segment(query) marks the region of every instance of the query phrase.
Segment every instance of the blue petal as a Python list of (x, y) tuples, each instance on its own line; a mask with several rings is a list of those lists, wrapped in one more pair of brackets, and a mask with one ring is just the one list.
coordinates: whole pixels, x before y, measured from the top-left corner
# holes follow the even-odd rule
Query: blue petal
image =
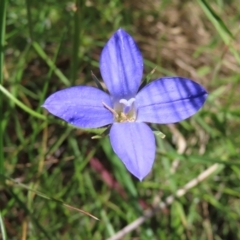
[(114, 34), (107, 43), (104, 48), (101, 54), (100, 63), (100, 68), (102, 77), (111, 95), (116, 99), (127, 98), (133, 97), (136, 94), (141, 82), (143, 71), (143, 61), (141, 53), (138, 48), (133, 38), (127, 33), (124, 30), (120, 29), (114, 33)]
[(110, 107), (112, 107), (110, 96), (104, 92), (98, 89), (93, 87), (83, 86), (77, 86), (58, 91), (49, 97), (48, 97), (43, 105), (49, 112), (58, 117), (77, 127), (84, 128), (96, 128), (104, 126), (109, 124), (113, 122), (113, 114), (103, 106), (102, 102), (103, 102)]
[(132, 123), (127, 122), (125, 123), (114, 123), (110, 131), (110, 141), (114, 151), (122, 161), (125, 165), (128, 170), (129, 171), (141, 181), (150, 171), (154, 162), (156, 146), (155, 145), (155, 139), (153, 134), (149, 126), (144, 123), (138, 123), (136, 122)]
[(200, 85), (191, 80), (185, 78), (175, 77), (166, 77), (154, 81), (146, 86), (138, 93), (136, 97), (137, 119), (138, 122), (149, 122), (153, 123), (166, 124), (178, 122), (187, 118), (191, 116), (197, 112), (203, 105), (208, 95), (205, 89)]

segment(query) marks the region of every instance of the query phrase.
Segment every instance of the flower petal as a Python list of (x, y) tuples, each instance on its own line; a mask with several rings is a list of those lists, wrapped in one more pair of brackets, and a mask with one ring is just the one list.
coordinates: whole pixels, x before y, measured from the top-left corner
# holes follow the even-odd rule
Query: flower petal
[(200, 85), (191, 80), (185, 78), (175, 77), (165, 77), (152, 82), (146, 86), (137, 94), (135, 103), (137, 111), (137, 122), (149, 122), (153, 123), (166, 124), (178, 122), (187, 118), (191, 116), (197, 112), (203, 105), (208, 95), (205, 89)]
[(125, 165), (128, 170), (141, 181), (150, 171), (152, 167), (154, 161), (156, 148), (155, 143), (155, 139), (154, 135), (148, 125), (144, 123), (139, 123), (135, 122), (133, 123), (128, 122), (124, 123), (114, 123), (110, 131), (110, 141), (114, 151), (122, 161)]
[(58, 117), (77, 127), (84, 128), (96, 128), (104, 126), (109, 124), (113, 122), (113, 114), (103, 106), (103, 102), (110, 107), (112, 107), (110, 96), (104, 92), (96, 88), (87, 86), (78, 86), (74, 87), (71, 87), (57, 92), (48, 97), (43, 105), (49, 112)]
[(125, 98), (129, 98), (135, 96), (140, 85), (142, 77), (143, 71), (143, 61), (141, 53), (133, 38), (129, 34), (123, 30), (119, 28), (109, 40), (105, 46), (101, 54), (100, 63), (100, 68), (102, 77), (110, 93), (113, 97), (118, 99)]

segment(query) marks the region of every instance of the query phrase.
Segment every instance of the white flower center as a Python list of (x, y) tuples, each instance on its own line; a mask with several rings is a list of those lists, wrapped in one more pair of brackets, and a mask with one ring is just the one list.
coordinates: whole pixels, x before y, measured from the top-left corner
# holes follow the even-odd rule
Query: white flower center
[(115, 110), (117, 114), (115, 117), (115, 121), (118, 122), (134, 122), (136, 119), (136, 112), (134, 102), (135, 102), (135, 98), (130, 98), (129, 100), (125, 99), (120, 99), (119, 102), (114, 105), (114, 110)]
[(134, 122), (136, 119), (136, 111), (134, 103), (135, 102), (135, 98), (130, 98), (129, 100), (125, 99), (121, 99), (118, 101), (114, 103), (114, 107), (113, 109), (103, 102), (103, 106), (111, 112), (113, 113), (115, 122)]

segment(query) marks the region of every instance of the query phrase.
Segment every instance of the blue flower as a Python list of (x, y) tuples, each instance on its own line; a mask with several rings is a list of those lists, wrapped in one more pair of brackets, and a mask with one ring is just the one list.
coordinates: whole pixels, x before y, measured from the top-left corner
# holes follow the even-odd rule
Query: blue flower
[(100, 71), (105, 84), (110, 94), (108, 94), (100, 89), (88, 86), (77, 86), (68, 88), (57, 92), (48, 97), (43, 106), (51, 113), (56, 116), (77, 127), (84, 128), (97, 128), (112, 124), (109, 135), (112, 147), (114, 151), (132, 174), (141, 180), (150, 172), (155, 158), (156, 146), (154, 134), (147, 123), (154, 123), (163, 124), (176, 123), (189, 117), (196, 113), (203, 105), (208, 95), (205, 89), (200, 85), (189, 79), (178, 77), (163, 77), (151, 82), (139, 91), (140, 86), (143, 73), (143, 59), (140, 51), (134, 40), (128, 33), (119, 28), (112, 36), (105, 46), (101, 54), (100, 63)]

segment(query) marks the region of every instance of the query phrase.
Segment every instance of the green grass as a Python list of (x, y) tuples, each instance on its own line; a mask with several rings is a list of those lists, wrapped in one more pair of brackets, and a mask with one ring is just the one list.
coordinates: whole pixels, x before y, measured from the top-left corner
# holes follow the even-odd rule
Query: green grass
[[(141, 1), (137, 4), (133, 1), (91, 1), (77, 0), (73, 2), (51, 0), (37, 1), (24, 0), (4, 1), (0, 2), (1, 49), (0, 66), (1, 75), (0, 86), (0, 239), (22, 240), (57, 239), (69, 240), (80, 239), (109, 239), (122, 229), (144, 215), (145, 210), (159, 205), (160, 201), (168, 201), (168, 196), (175, 195), (180, 188), (214, 164), (220, 165), (205, 179), (192, 188), (188, 189), (184, 196), (176, 197), (173, 202), (126, 234), (125, 239), (172, 239), (211, 240), (240, 239), (239, 223), (240, 219), (240, 106), (239, 94), (240, 88), (239, 26), (240, 7), (237, 0), (227, 1), (165, 1)], [(157, 151), (155, 163), (151, 174), (141, 182), (132, 177), (112, 151), (108, 138), (90, 139), (100, 131), (87, 131), (76, 129), (49, 115), (40, 107), (46, 97), (57, 90), (74, 85), (95, 85), (91, 71), (100, 79), (98, 64), (101, 49), (114, 31), (120, 27), (124, 28), (136, 39), (145, 59), (145, 77), (156, 67), (155, 73), (150, 74), (152, 79), (168, 75), (178, 75), (191, 78), (205, 86), (209, 92), (209, 97), (203, 109), (191, 118), (173, 126), (156, 126), (167, 136), (163, 139), (157, 137)], [(79, 211), (81, 209), (97, 217), (99, 221)], [(96, 170), (93, 165), (100, 162), (102, 166), (100, 170)], [(4, 16), (6, 6), (6, 22)]]

